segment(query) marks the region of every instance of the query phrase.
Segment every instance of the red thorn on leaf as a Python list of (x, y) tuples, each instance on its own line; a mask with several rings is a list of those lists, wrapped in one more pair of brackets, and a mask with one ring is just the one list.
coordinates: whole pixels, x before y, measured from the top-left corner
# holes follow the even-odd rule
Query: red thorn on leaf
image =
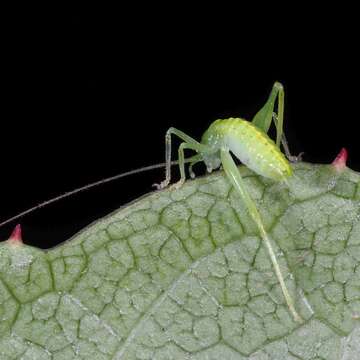
[(337, 171), (341, 171), (345, 169), (348, 156), (348, 153), (346, 149), (344, 148), (342, 148), (339, 153), (336, 157), (332, 163), (332, 165)]
[(14, 229), (9, 239), (8, 240), (11, 244), (18, 245), (22, 244), (23, 243), (22, 238), (22, 234), (21, 225), (19, 224), (17, 224)]

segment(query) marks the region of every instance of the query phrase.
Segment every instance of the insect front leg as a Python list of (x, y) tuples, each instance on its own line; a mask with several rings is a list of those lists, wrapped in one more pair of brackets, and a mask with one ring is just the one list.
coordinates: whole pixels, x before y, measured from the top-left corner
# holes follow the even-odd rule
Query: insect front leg
[(195, 155), (192, 159), (191, 163), (189, 165), (189, 173), (191, 178), (193, 179), (195, 178), (195, 174), (193, 170), (193, 166), (198, 163), (202, 161), (202, 157), (199, 153), (198, 155)]
[[(185, 167), (185, 163), (184, 150), (186, 149), (190, 149), (201, 153), (201, 149), (202, 151), (204, 146), (203, 144), (199, 144), (183, 142), (184, 143), (181, 143), (178, 149), (178, 158), (180, 173), (180, 180), (176, 183), (171, 186), (171, 188), (177, 189), (181, 187), (185, 181), (186, 180)], [(192, 157), (196, 159), (190, 164), (192, 165), (196, 162), (200, 161), (200, 160), (196, 160), (197, 156)], [(201, 158), (201, 155), (199, 155), (199, 159)]]
[[(165, 136), (165, 151), (166, 171), (165, 180), (158, 184), (154, 184), (158, 189), (162, 189), (168, 186), (170, 182), (171, 178), (171, 135), (175, 135), (185, 142), (189, 146), (193, 147), (187, 147), (199, 152), (206, 151), (207, 147), (186, 134), (180, 130), (172, 127), (168, 129), (168, 130)], [(180, 171), (184, 166), (185, 160), (183, 156), (183, 165), (180, 164), (180, 155), (179, 157), (179, 163)], [(190, 161), (193, 161), (191, 157)], [(183, 171), (184, 175), (185, 173), (184, 169)], [(185, 179), (185, 174), (184, 177)]]
[(295, 308), (294, 302), (287, 288), (278, 262), (269, 238), (265, 229), (259, 213), (254, 202), (246, 189), (245, 184), (234, 161), (231, 156), (228, 149), (221, 149), (221, 159), (224, 170), (228, 178), (244, 202), (252, 218), (255, 222), (259, 230), (260, 235), (266, 246), (275, 271), (276, 275), (281, 287), (287, 305), (296, 322), (302, 322), (303, 320), (297, 312)]

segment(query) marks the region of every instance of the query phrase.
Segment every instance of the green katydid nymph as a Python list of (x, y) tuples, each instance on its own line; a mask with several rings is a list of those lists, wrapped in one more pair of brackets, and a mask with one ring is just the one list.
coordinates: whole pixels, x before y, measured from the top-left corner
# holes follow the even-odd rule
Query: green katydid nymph
[[(190, 163), (189, 170), (191, 177), (195, 176), (192, 169), (194, 164), (201, 161), (205, 162), (209, 172), (222, 166), (229, 180), (243, 201), (256, 225), (269, 253), (274, 269), (288, 307), (294, 319), (302, 323), (302, 319), (296, 310), (294, 302), (287, 288), (279, 265), (268, 235), (255, 203), (247, 191), (246, 186), (230, 153), (231, 152), (244, 164), (258, 174), (276, 181), (284, 181), (293, 174), (289, 161), (297, 161), (299, 157), (291, 157), (283, 131), (284, 91), (281, 83), (275, 82), (269, 97), (262, 109), (257, 113), (251, 122), (238, 118), (230, 118), (213, 122), (203, 135), (201, 142), (195, 140), (181, 131), (171, 127), (166, 134), (166, 162), (162, 164), (156, 164), (117, 175), (86, 185), (44, 202), (20, 213), (0, 223), (0, 227), (38, 209), (74, 194), (123, 177), (161, 167), (166, 166), (166, 177), (164, 181), (156, 185), (159, 189), (165, 188), (170, 184), (171, 176), (171, 165), (179, 164), (181, 177), (179, 181), (171, 186), (175, 189), (181, 187), (185, 180), (185, 163)], [(171, 161), (171, 134), (178, 136), (183, 141), (178, 150), (178, 161)], [(267, 134), (272, 121), (274, 121), (277, 133), (275, 142), (270, 139)], [(184, 157), (184, 149), (194, 150), (197, 154), (188, 158)], [(16, 239), (21, 239), (21, 229), (19, 225), (15, 229)], [(280, 151), (280, 143), (282, 143), (286, 156)], [(274, 111), (277, 99), (277, 112)]]
[[(181, 179), (170, 187), (177, 189), (185, 182), (185, 162), (190, 162), (189, 170), (191, 177), (195, 177), (191, 166), (203, 160), (209, 172), (222, 166), (229, 180), (245, 204), (252, 218), (256, 224), (269, 253), (274, 269), (289, 309), (296, 321), (303, 322), (295, 307), (294, 302), (287, 288), (279, 265), (268, 235), (254, 201), (249, 194), (230, 152), (234, 154), (242, 163), (258, 174), (276, 181), (284, 181), (293, 174), (289, 161), (297, 161), (298, 157), (291, 157), (283, 131), (284, 92), (283, 87), (279, 82), (276, 82), (266, 103), (251, 122), (238, 118), (221, 119), (214, 121), (204, 133), (200, 143), (178, 129), (170, 128), (166, 134), (166, 177), (164, 181), (154, 185), (160, 189), (167, 187), (171, 179), (171, 134), (176, 135), (183, 141), (178, 150), (178, 160)], [(277, 130), (276, 143), (266, 135), (273, 119)], [(190, 158), (184, 159), (184, 149), (194, 150), (197, 154)], [(282, 142), (287, 158), (280, 150), (280, 142)], [(277, 113), (274, 112), (276, 99), (278, 98)]]

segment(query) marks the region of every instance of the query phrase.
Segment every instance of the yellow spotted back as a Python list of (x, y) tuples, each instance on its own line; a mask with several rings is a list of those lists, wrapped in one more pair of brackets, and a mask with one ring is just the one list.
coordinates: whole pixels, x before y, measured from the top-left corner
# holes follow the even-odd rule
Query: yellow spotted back
[(291, 176), (292, 172), (290, 164), (284, 155), (269, 136), (250, 122), (240, 118), (231, 118), (227, 119), (220, 119), (213, 122), (203, 136), (202, 142), (220, 149), (224, 147), (229, 149), (241, 162), (254, 171), (259, 174), (277, 181), (281, 181)]

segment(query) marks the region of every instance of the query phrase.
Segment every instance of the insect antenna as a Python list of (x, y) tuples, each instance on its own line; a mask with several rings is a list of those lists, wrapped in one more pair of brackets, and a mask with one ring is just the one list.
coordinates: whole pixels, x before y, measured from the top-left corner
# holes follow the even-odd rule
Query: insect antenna
[[(60, 195), (45, 201), (21, 212), (20, 213), (5, 220), (0, 223), (0, 227), (12, 222), (26, 215), (44, 207), (56, 202), (64, 199), (71, 196), (85, 191), (90, 189), (104, 184), (110, 182), (129, 176), (148, 171), (156, 169), (165, 167), (167, 163), (163, 163), (155, 164), (132, 170), (103, 179), (97, 181), (75, 189), (64, 193)], [(179, 161), (172, 161), (170, 165), (177, 165)], [(191, 158), (185, 160), (185, 162), (190, 162)]]

